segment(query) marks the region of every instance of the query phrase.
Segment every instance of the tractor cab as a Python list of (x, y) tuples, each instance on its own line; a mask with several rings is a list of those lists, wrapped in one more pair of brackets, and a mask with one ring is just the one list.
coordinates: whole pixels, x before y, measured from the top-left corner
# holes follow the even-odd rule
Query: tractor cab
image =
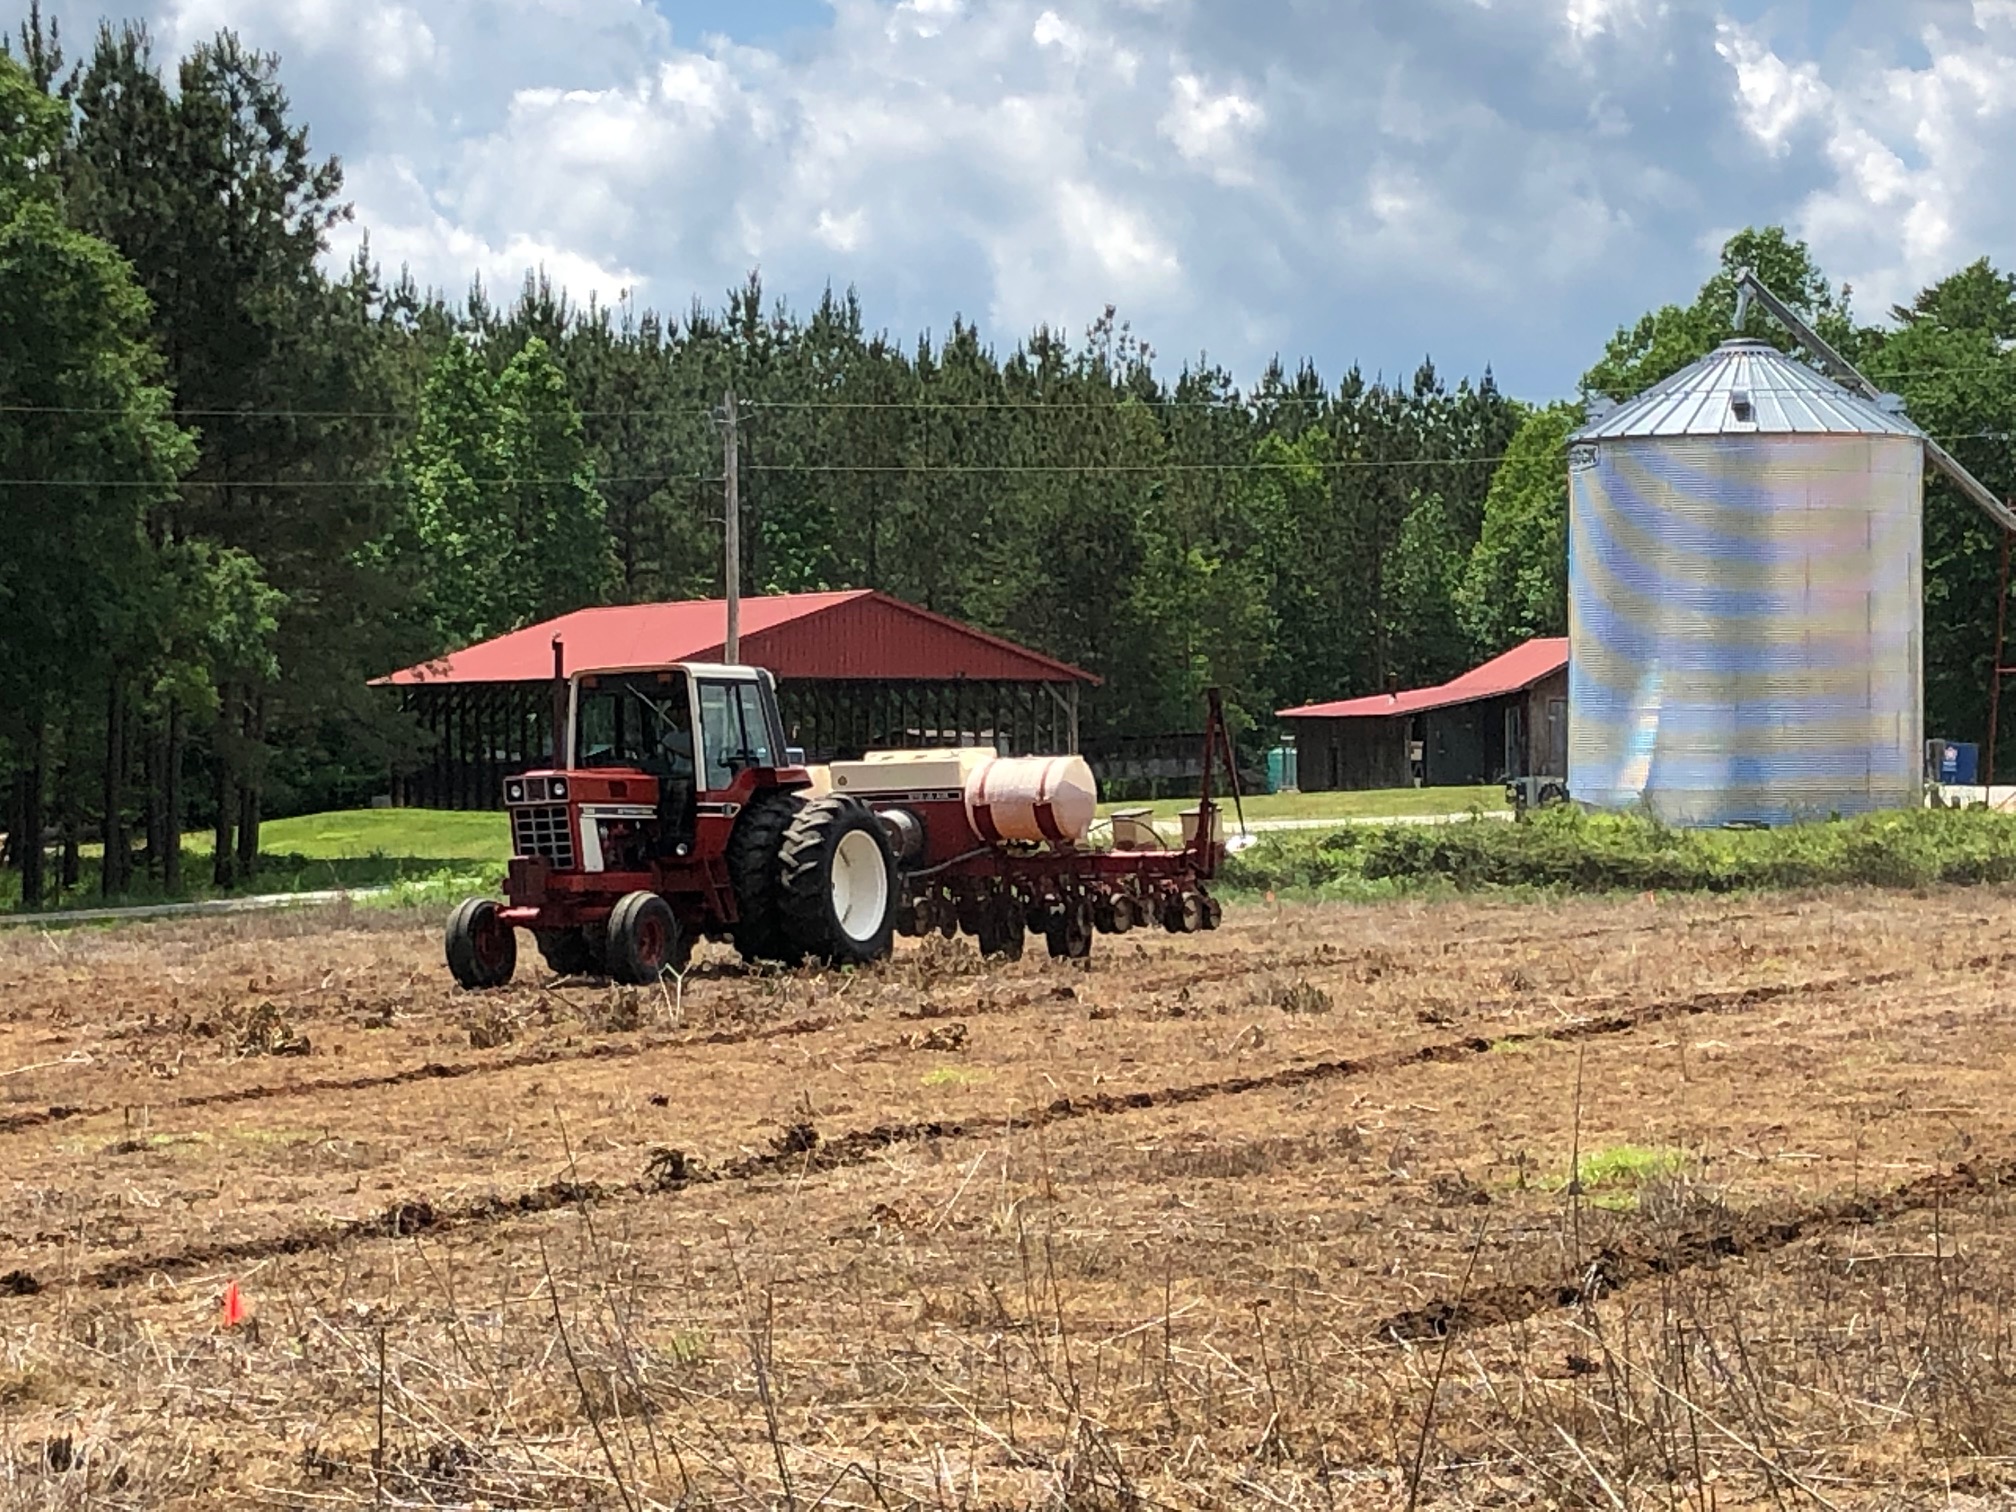
[(565, 691), (565, 768), (513, 777), (504, 784), (516, 856), (540, 861), (556, 871), (597, 873), (641, 869), (691, 855), (703, 816), (732, 817), (752, 786), (744, 774), (772, 772), (775, 786), (799, 786), (799, 752), (786, 750), (772, 673), (758, 667), (691, 664), (578, 673), (568, 680)]

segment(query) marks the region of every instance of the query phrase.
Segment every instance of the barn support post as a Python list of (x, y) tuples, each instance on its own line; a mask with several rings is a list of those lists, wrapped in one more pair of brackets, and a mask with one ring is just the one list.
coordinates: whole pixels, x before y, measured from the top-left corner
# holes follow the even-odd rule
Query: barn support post
[(472, 742), (472, 693), (466, 688), (458, 691), (455, 727), (455, 766), (457, 777), (457, 808), (465, 812), (472, 807), (472, 776), (470, 764)]
[(443, 764), (443, 741), (444, 698), (440, 690), (432, 690), (423, 696), (428, 744), (427, 760), (423, 776), (426, 806), (437, 809), (447, 807), (445, 775)]
[(490, 806), (490, 795), (496, 791), (494, 746), (492, 738), (492, 721), (494, 705), (494, 691), (488, 688), (478, 688), (475, 701), (477, 714), (475, 760), (473, 769), (477, 790), (473, 807), (479, 811)]
[(499, 685), (491, 689), (486, 700), (487, 704), (485, 755), (488, 778), (486, 782), (484, 807), (487, 811), (499, 806), (504, 769), (511, 756), (507, 748), (508, 705), (509, 689)]
[(449, 755), (452, 744), (451, 723), (453, 688), (439, 688), (433, 695), (430, 726), (434, 739), (432, 758), (432, 792), (430, 806), (445, 810), (454, 808), (454, 800)]
[(459, 779), (457, 723), (460, 712), (460, 688), (448, 687), (441, 693), (439, 760), (443, 786), (442, 807), (453, 811), (460, 808), (461, 786)]

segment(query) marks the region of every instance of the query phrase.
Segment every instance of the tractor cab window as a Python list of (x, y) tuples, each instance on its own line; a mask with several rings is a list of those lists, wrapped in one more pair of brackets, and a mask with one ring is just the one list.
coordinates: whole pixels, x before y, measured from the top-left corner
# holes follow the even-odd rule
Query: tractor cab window
[(727, 788), (741, 771), (780, 764), (759, 685), (753, 681), (709, 681), (700, 682), (700, 715), (705, 749), (707, 790), (716, 791)]
[(583, 687), (578, 708), (577, 765), (583, 768), (619, 767), (640, 769), (670, 781), (691, 780), (694, 772), (691, 715), (684, 674), (675, 674), (661, 680), (656, 674), (601, 680), (593, 688)]

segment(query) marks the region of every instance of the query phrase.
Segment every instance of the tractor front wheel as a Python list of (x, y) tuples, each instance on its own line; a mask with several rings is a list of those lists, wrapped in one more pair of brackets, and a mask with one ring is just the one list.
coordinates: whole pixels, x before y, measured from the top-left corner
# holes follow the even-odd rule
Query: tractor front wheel
[(498, 905), (490, 899), (472, 898), (461, 904), (450, 914), (445, 933), (446, 960), (458, 984), (468, 990), (487, 990), (508, 984), (516, 970), (517, 948), (514, 929), (500, 919)]
[(682, 972), (690, 958), (693, 940), (680, 924), (669, 904), (657, 894), (640, 891), (623, 896), (610, 914), (604, 963), (612, 980), (627, 985), (649, 985), (657, 982), (666, 971)]
[(885, 829), (872, 810), (852, 798), (826, 797), (809, 802), (793, 820), (784, 837), (779, 862), (781, 915), (795, 951), (833, 966), (861, 965), (887, 958), (891, 952), (897, 907), (894, 865)]

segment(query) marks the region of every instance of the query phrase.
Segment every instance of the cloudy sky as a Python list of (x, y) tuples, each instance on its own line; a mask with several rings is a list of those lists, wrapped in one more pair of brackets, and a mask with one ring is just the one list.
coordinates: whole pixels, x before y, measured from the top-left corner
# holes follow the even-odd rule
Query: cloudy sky
[[(475, 272), (508, 289), (535, 263), (572, 288), (682, 310), (761, 269), (767, 287), (802, 305), (828, 284), (858, 287), (871, 323), (907, 335), (965, 314), (1004, 348), (1041, 320), (1079, 330), (1110, 301), (1170, 364), (1204, 353), (1249, 381), (1272, 354), (1406, 374), (1427, 354), (1452, 375), (1493, 366), (1503, 387), (1534, 399), (1568, 393), (1615, 326), (1699, 286), (1723, 237), (1745, 224), (1782, 221), (1806, 237), (1869, 315), (1980, 254), (2016, 264), (2016, 0), (127, 0), (168, 51), (228, 27), (283, 58), (284, 76), (320, 147), (343, 157), (360, 226), (385, 264), (458, 292)], [(57, 0), (74, 45), (103, 11)]]

